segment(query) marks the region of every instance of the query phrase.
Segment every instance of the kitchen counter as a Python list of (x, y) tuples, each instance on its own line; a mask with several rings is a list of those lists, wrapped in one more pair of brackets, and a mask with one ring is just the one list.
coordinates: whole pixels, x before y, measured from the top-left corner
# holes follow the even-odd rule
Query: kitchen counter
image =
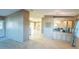
[(53, 39), (62, 40), (64, 40), (70, 42), (72, 38), (72, 33), (61, 32), (57, 31), (53, 31)]

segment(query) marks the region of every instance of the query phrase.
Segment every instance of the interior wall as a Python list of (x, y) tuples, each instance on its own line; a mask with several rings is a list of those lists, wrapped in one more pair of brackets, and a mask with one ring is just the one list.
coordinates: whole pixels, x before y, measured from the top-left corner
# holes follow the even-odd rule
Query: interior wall
[(5, 31), (6, 33), (5, 29), (6, 31), (5, 26), (5, 19), (1, 17), (0, 20), (0, 41), (3, 40), (7, 39), (6, 38), (6, 34)]
[(76, 25), (75, 32), (76, 37), (79, 38), (79, 20)]
[(53, 17), (44, 17), (42, 20), (42, 32), (44, 36), (45, 37), (49, 39), (52, 39), (53, 27)]
[(78, 20), (75, 30), (76, 42), (76, 47), (79, 48), (79, 22)]
[(22, 41), (26, 41), (29, 40), (29, 11), (24, 10), (22, 11), (23, 21), (23, 38), (24, 40)]
[(14, 40), (19, 42), (23, 42), (23, 17), (21, 13), (22, 12), (16, 12), (16, 13), (9, 15), (6, 19), (6, 39), (9, 39)]
[(6, 39), (7, 41), (7, 39), (14, 40), (19, 42), (23, 42), (29, 39), (29, 12), (25, 10), (21, 10), (19, 11), (9, 15), (8, 16), (4, 18), (0, 18), (0, 22), (5, 24), (0, 24), (0, 28), (2, 25), (2, 29), (0, 29), (0, 40)]
[(78, 15), (76, 20), (78, 20), (74, 23), (76, 23), (75, 31), (74, 35), (75, 33), (76, 39), (75, 38), (76, 41), (76, 48), (79, 48), (79, 15)]

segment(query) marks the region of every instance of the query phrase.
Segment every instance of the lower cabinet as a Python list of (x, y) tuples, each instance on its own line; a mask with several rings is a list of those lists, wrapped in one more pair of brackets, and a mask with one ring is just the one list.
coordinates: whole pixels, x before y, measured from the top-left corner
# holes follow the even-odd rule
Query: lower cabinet
[(53, 31), (49, 32), (51, 31), (45, 31), (44, 33), (44, 37), (48, 39), (55, 40), (63, 40), (69, 42), (73, 41), (72, 40), (72, 34), (71, 33), (67, 33), (54, 31), (52, 32)]
[(70, 33), (57, 32), (53, 32), (52, 40), (53, 39), (60, 40), (64, 40), (70, 42), (72, 38), (72, 34)]

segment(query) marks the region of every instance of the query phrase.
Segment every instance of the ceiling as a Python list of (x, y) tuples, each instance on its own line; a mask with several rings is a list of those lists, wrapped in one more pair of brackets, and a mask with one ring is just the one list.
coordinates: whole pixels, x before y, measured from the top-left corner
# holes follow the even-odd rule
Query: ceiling
[(17, 11), (19, 11), (19, 9), (0, 9), (0, 16), (7, 16)]
[(42, 16), (47, 15), (60, 16), (74, 16), (79, 14), (79, 9), (31, 9), (30, 12), (32, 17), (44, 17)]
[[(44, 15), (54, 15), (54, 16), (75, 16), (75, 15), (79, 14), (79, 9), (30, 9), (28, 11), (30, 11), (30, 15), (31, 17), (43, 17)], [(6, 16), (11, 14), (17, 11), (19, 11), (20, 9), (0, 9), (0, 16)], [(27, 9), (26, 9), (27, 10)]]

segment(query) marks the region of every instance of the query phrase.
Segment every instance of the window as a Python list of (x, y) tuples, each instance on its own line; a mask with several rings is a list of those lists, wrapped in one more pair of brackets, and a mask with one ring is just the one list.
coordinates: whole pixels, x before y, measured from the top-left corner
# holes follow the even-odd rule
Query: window
[(0, 21), (0, 30), (4, 29), (3, 28), (3, 21)]

